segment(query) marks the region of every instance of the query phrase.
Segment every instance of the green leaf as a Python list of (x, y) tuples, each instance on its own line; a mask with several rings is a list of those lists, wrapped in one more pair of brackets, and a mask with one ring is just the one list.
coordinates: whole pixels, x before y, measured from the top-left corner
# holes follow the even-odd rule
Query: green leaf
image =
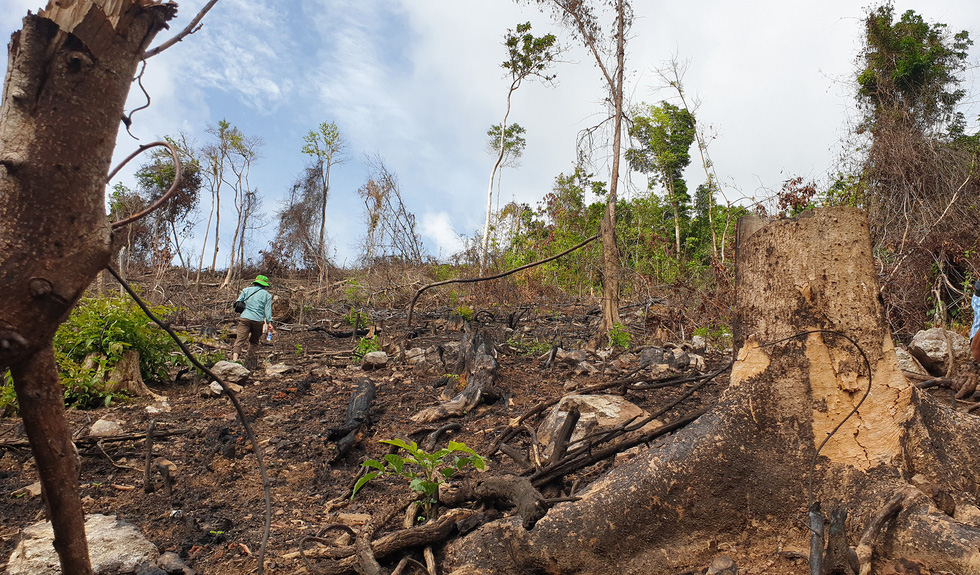
[(384, 465), (380, 462), (376, 460), (366, 460), (360, 465), (363, 467), (371, 467), (377, 469), (381, 472), (385, 471), (384, 470)]
[(405, 462), (403, 458), (395, 454), (386, 454), (384, 457), (385, 461), (394, 469), (396, 473), (401, 473)]
[(410, 481), (410, 488), (414, 491), (422, 493), (427, 493), (427, 483), (424, 479), (420, 478), (416, 478)]
[(380, 473), (374, 472), (370, 472), (361, 477), (355, 484), (352, 490), (351, 498), (368, 482), (374, 479), (380, 475)]

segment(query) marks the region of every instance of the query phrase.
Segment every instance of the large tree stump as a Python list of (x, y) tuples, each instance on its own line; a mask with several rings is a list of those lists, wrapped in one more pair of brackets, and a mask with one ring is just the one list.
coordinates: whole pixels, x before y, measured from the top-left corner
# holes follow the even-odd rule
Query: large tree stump
[[(857, 541), (861, 526), (899, 490), (909, 490), (912, 475), (932, 487), (916, 492), (922, 496), (899, 514), (884, 546), (887, 555), (919, 559), (935, 569), (979, 573), (976, 469), (980, 469), (977, 417), (951, 413), (908, 384), (899, 369), (874, 277), (868, 226), (862, 211), (846, 208), (823, 209), (792, 220), (778, 220), (738, 239), (736, 357), (729, 386), (715, 408), (673, 436), (672, 441), (613, 470), (586, 490), (580, 501), (554, 506), (529, 532), (515, 520), (492, 522), (449, 549), (448, 563), (460, 573), (496, 573), (541, 570), (550, 573), (670, 573), (707, 565), (715, 551), (710, 545), (730, 533), (751, 529), (754, 540), (772, 540), (806, 521), (813, 456), (826, 439), (812, 472), (813, 499), (849, 509)], [(946, 492), (957, 502), (957, 520), (938, 510), (924, 491)], [(870, 375), (862, 355), (847, 338), (827, 332), (842, 332), (860, 346), (869, 361)], [(806, 549), (806, 536), (794, 544)], [(871, 375), (870, 393), (862, 403)], [(857, 413), (844, 419), (860, 403)]]

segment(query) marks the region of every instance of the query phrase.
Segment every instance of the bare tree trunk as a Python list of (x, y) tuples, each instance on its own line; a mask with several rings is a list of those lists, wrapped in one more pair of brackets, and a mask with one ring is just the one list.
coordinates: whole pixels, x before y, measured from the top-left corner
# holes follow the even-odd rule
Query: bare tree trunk
[[(932, 569), (960, 573), (975, 572), (980, 562), (977, 498), (980, 486), (975, 470), (980, 463), (980, 419), (955, 413), (911, 387), (900, 371), (877, 291), (868, 224), (863, 212), (852, 208), (827, 208), (807, 218), (774, 222), (749, 235), (740, 228), (737, 252), (737, 315), (735, 341), (738, 351), (730, 382), (716, 406), (662, 445), (612, 470), (582, 493), (579, 501), (556, 506), (528, 532), (514, 518), (487, 524), (448, 551), (449, 564), (461, 573), (546, 572), (555, 574), (672, 573), (707, 565), (716, 551), (709, 542), (751, 527), (757, 553), (770, 553), (776, 539), (805, 550), (809, 544), (807, 531), (789, 529), (807, 514), (811, 502), (823, 500), (850, 510), (853, 518), (870, 518), (898, 492), (909, 492), (916, 503), (905, 506), (889, 530), (878, 559), (904, 557), (921, 561)], [(938, 510), (926, 491), (956, 500), (956, 519)], [(919, 490), (907, 482), (916, 475), (930, 487)], [(503, 547), (507, 552), (492, 554), (478, 551)]]
[(79, 0), (69, 3), (51, 3), (45, 11), (23, 18), (23, 29), (11, 37), (0, 122), (0, 247), (0, 368), (11, 368), (25, 423), (45, 492), (64, 574), (90, 574), (77, 481), (77, 467), (63, 411), (63, 398), (50, 345), (57, 327), (110, 258), (110, 234), (104, 206), (105, 183), (127, 94), (137, 65), (151, 39), (176, 14), (176, 4), (154, 4), (149, 1), (106, 3), (112, 14), (92, 0)]
[(614, 121), (612, 170), (610, 178), (610, 191), (605, 214), (601, 227), (603, 251), (603, 291), (602, 304), (603, 318), (600, 330), (600, 337), (609, 333), (615, 325), (621, 323), (619, 312), (620, 290), (620, 270), (619, 251), (616, 239), (616, 211), (622, 136), (622, 120), (624, 112), (623, 92), (624, 84), (626, 14), (623, 0), (617, 0), (618, 11), (616, 41), (616, 62), (615, 79), (609, 86), (614, 105)]

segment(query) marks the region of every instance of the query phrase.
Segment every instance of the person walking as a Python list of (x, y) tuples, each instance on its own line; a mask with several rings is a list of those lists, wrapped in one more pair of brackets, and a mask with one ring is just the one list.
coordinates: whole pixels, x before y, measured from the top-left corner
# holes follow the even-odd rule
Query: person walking
[[(248, 343), (245, 366), (250, 369), (254, 369), (257, 365), (257, 352), (260, 339), (264, 331), (274, 333), (271, 314), (273, 297), (267, 290), (269, 286), (268, 278), (263, 275), (257, 275), (250, 286), (243, 289), (235, 303), (244, 302), (244, 309), (241, 313), (237, 326), (236, 337), (232, 352), (232, 361), (238, 361), (242, 348)], [(237, 305), (236, 310), (242, 307)]]

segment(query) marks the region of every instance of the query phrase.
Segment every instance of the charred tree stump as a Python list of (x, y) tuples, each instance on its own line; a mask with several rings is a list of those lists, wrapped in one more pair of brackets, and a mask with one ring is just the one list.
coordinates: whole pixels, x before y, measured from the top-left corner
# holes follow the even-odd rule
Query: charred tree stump
[(362, 429), (370, 424), (370, 417), (369, 413), (371, 405), (375, 397), (376, 389), (374, 382), (370, 378), (364, 377), (358, 383), (358, 387), (352, 395), (348, 406), (346, 422), (340, 427), (332, 429), (328, 432), (328, 439), (342, 438), (336, 443), (336, 450), (332, 460), (336, 460), (344, 456), (356, 443), (358, 434)]
[[(732, 369), (731, 382), (714, 408), (670, 437), (666, 443), (619, 466), (581, 492), (581, 500), (555, 505), (529, 532), (514, 518), (488, 523), (447, 549), (447, 566), (459, 573), (546, 572), (554, 574), (673, 573), (709, 564), (714, 552), (709, 541), (752, 525), (756, 539), (783, 537), (806, 517), (810, 503), (823, 500), (851, 510), (852, 526), (867, 522), (898, 491), (911, 487), (907, 479), (917, 475), (954, 495), (956, 518), (942, 513), (925, 494), (906, 504), (895, 520), (878, 560), (902, 557), (918, 560), (936, 570), (980, 573), (980, 552), (972, 542), (980, 540), (979, 516), (980, 420), (969, 414), (954, 412), (915, 389), (902, 375), (878, 295), (867, 221), (862, 211), (849, 208), (827, 208), (763, 226), (750, 235), (740, 232), (736, 257), (736, 318), (734, 329), (737, 360)], [(796, 546), (807, 548), (809, 536), (798, 529)]]
[(484, 395), (493, 391), (493, 385), (499, 365), (497, 361), (492, 335), (485, 329), (472, 329), (468, 323), (465, 329), (465, 334), (460, 346), (457, 371), (461, 371), (460, 382), (466, 384), (465, 388), (445, 403), (425, 409), (412, 417), (413, 422), (428, 423), (451, 417), (462, 416), (478, 404)]

